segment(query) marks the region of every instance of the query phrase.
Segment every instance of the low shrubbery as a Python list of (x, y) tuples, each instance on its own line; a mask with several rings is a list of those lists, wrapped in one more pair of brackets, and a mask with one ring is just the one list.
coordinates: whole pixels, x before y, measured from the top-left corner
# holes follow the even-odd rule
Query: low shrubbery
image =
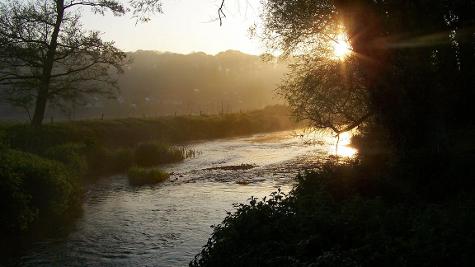
[(78, 144), (72, 143), (66, 143), (66, 144), (55, 146), (48, 149), (43, 153), (44, 157), (61, 162), (69, 168), (76, 174), (79, 176), (82, 176), (86, 174), (88, 170), (88, 164), (87, 159), (85, 153), (86, 149), (85, 145)]
[(86, 129), (78, 129), (69, 124), (59, 124), (53, 124), (42, 127), (36, 128), (29, 125), (21, 124), (15, 124), (5, 128), (4, 133), (4, 138), (10, 147), (19, 150), (36, 154), (42, 154), (47, 150), (53, 147), (70, 143), (83, 143), (87, 140), (95, 138), (90, 131)]
[(105, 146), (93, 143), (87, 145), (86, 153), (86, 157), (88, 162), (89, 170), (89, 174), (90, 178), (96, 178), (99, 176), (109, 175), (119, 173), (123, 173), (127, 171), (129, 167), (133, 165), (135, 161), (134, 157), (134, 153), (133, 149), (129, 148), (120, 148), (114, 149), (105, 147)]
[(147, 168), (142, 168), (134, 166), (129, 169), (128, 174), (128, 178), (129, 184), (138, 186), (143, 185), (149, 185), (154, 184), (165, 181), (165, 180), (169, 178), (169, 174), (157, 168), (145, 169)]
[(56, 146), (46, 150), (42, 155), (46, 158), (62, 162), (78, 176), (91, 178), (99, 176), (126, 172), (131, 166), (136, 165), (146, 167), (156, 166), (156, 165), (175, 162), (183, 160), (188, 153), (186, 149), (183, 149), (158, 142), (150, 142), (148, 143), (140, 143), (137, 147), (112, 149), (98, 144), (82, 144), (68, 143)]
[(368, 177), (368, 173), (360, 166), (328, 166), (321, 171), (299, 176), (298, 184), (288, 196), (278, 192), (261, 201), (252, 198), (249, 204), (241, 204), (235, 213), (229, 213), (223, 222), (214, 228), (214, 232), (203, 250), (190, 265), (195, 266), (472, 266), (475, 262), (474, 250), (475, 198), (468, 194), (461, 194), (448, 201), (438, 203), (424, 201), (408, 194), (379, 177)]
[(130, 149), (126, 148), (120, 148), (113, 151), (113, 158), (111, 168), (112, 172), (122, 172), (127, 170), (132, 166), (135, 164), (134, 152)]
[(54, 123), (35, 128), (25, 124), (9, 123), (0, 123), (0, 207), (5, 215), (0, 218), (1, 235), (0, 242), (2, 255), (10, 253), (2, 248), (13, 247), (25, 236), (30, 237), (32, 227), (36, 229), (45, 228), (57, 229), (65, 225), (63, 219), (80, 208), (82, 185), (101, 176), (129, 172), (130, 183), (135, 185), (155, 183), (164, 180), (169, 176), (157, 169), (142, 169), (138, 167), (130, 168), (135, 165), (145, 167), (154, 166), (158, 164), (175, 162), (194, 155), (195, 151), (170, 145), (192, 140), (216, 138), (274, 130), (288, 129), (297, 126), (288, 117), (288, 110), (284, 107), (275, 107), (249, 113), (205, 116), (164, 117), (152, 119), (142, 119), (134, 118), (110, 120), (94, 120)]
[(140, 166), (148, 167), (160, 164), (169, 163), (180, 161), (184, 159), (186, 155), (184, 150), (162, 143), (157, 142), (140, 143), (135, 150), (135, 163)]
[(63, 219), (79, 209), (80, 205), (81, 187), (73, 174), (62, 164), (56, 161), (48, 160), (32, 154), (8, 149), (3, 149), (0, 153), (0, 188), (1, 208), (4, 215), (0, 223), (3, 238), (12, 235), (20, 238), (22, 233), (28, 232), (33, 225), (49, 226), (46, 224), (41, 224), (42, 221), (57, 221)]
[(135, 165), (143, 167), (148, 167), (155, 166), (160, 164), (176, 162), (183, 160), (187, 155), (186, 150), (176, 147), (158, 142), (139, 143), (136, 147), (129, 147), (113, 149), (94, 144), (88, 145), (86, 149), (86, 157), (89, 168), (89, 174), (93, 177), (118, 173), (125, 173), (131, 166)]
[(152, 119), (142, 119), (134, 118), (110, 120), (93, 120), (47, 124), (39, 128), (33, 128), (28, 125), (20, 124), (0, 124), (0, 147), (8, 147), (62, 162), (81, 176), (94, 177), (124, 172), (132, 165), (147, 166), (153, 166), (158, 164), (175, 162), (194, 155), (194, 151), (168, 145), (192, 140), (217, 138), (275, 130), (291, 129), (297, 125), (289, 119), (288, 109), (283, 106), (274, 106), (262, 110), (239, 114), (233, 114), (202, 116), (163, 117)]
[(95, 144), (109, 148), (133, 147), (140, 143), (152, 142), (156, 140), (174, 144), (194, 140), (220, 138), (261, 132), (282, 130), (294, 128), (298, 125), (290, 119), (288, 107), (282, 106), (274, 106), (260, 110), (239, 114), (212, 115), (206, 116), (187, 116), (147, 118), (129, 118), (109, 120), (91, 120), (64, 122), (46, 124), (39, 128), (34, 128), (24, 124), (0, 124), (0, 133), (3, 132), (4, 139), (12, 148), (32, 153), (39, 154), (52, 147), (69, 143)]

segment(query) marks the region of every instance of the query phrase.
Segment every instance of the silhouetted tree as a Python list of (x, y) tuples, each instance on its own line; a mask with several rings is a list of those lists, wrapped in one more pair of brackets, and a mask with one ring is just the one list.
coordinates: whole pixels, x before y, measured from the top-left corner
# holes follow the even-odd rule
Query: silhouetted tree
[[(358, 86), (367, 91), (368, 96), (366, 105), (371, 113), (375, 115), (375, 121), (389, 131), (391, 139), (398, 148), (404, 150), (422, 149), (435, 151), (445, 146), (452, 131), (473, 125), (475, 109), (472, 100), (475, 95), (475, 66), (475, 3), (471, 1), (388, 1), (354, 0), (315, 1), (297, 0), (289, 1), (279, 0), (270, 0), (265, 2), (263, 18), (264, 17), (265, 35), (270, 46), (281, 50), (288, 55), (299, 54), (308, 63), (319, 56), (326, 43), (331, 42), (333, 33), (341, 26), (348, 35), (354, 54), (353, 69), (357, 70), (359, 82)], [(309, 81), (319, 73), (314, 86), (326, 83), (325, 77), (335, 77), (335, 69), (315, 64), (314, 72), (310, 71), (305, 72)], [(295, 90), (309, 89), (309, 86), (296, 86)], [(305, 102), (299, 102), (304, 107)], [(308, 100), (302, 97), (301, 101)], [(333, 113), (338, 110), (329, 110)]]
[(357, 59), (349, 57), (344, 60), (340, 60), (334, 56), (333, 48), (339, 35), (344, 31), (344, 26), (335, 19), (336, 6), (330, 1), (312, 2), (304, 1), (268, 1), (265, 6), (264, 13), (264, 34), (269, 48), (283, 51), (283, 56), (290, 56), (297, 61), (292, 67), (290, 72), (279, 89), (279, 93), (288, 101), (295, 115), (300, 118), (309, 120), (315, 128), (328, 128), (337, 134), (354, 129), (366, 121), (371, 115), (368, 106), (368, 92)]
[(291, 65), (291, 70), (287, 75), (278, 91), (288, 102), (293, 113), (300, 119), (309, 120), (313, 127), (320, 129), (330, 129), (338, 135), (344, 132), (349, 131), (357, 127), (368, 119), (371, 115), (368, 108), (368, 92), (362, 83), (360, 75), (354, 65), (354, 60), (349, 59), (344, 62), (332, 60), (321, 54), (310, 54), (307, 56), (303, 56), (295, 64)]
[(59, 103), (79, 98), (85, 94), (110, 93), (112, 88), (116, 88), (116, 76), (112, 71), (120, 72), (126, 55), (115, 47), (113, 42), (103, 42), (98, 31), (85, 31), (80, 22), (81, 15), (79, 11), (83, 7), (91, 8), (93, 12), (100, 14), (111, 12), (115, 15), (123, 15), (129, 12), (139, 21), (148, 21), (148, 15), (161, 11), (161, 5), (159, 0), (131, 0), (127, 1), (111, 0), (10, 0), (0, 3), (0, 87), (6, 90), (9, 102), (28, 109), (34, 105), (34, 111), (31, 120), (32, 125), (38, 126), (42, 123), (48, 102)]

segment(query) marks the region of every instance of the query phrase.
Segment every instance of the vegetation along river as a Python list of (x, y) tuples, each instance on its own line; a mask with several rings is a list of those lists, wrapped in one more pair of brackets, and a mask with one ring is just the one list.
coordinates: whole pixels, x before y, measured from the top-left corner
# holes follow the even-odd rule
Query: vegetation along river
[[(83, 207), (83, 215), (77, 220), (72, 231), (65, 237), (36, 243), (21, 261), (21, 266), (186, 266), (202, 248), (212, 231), (211, 225), (220, 223), (226, 215), (226, 211), (233, 211), (233, 203), (244, 203), (252, 196), (261, 198), (280, 188), (286, 193), (290, 190), (296, 173), (306, 168), (314, 168), (335, 152), (335, 138), (325, 134), (308, 133), (300, 130), (269, 133), (236, 138), (197, 142), (189, 145), (196, 151), (196, 156), (179, 163), (161, 167), (172, 174), (169, 180), (158, 185), (135, 187), (129, 185), (125, 175), (119, 175), (103, 179), (89, 187)], [(343, 156), (351, 156), (355, 151), (346, 146), (348, 140), (342, 139), (338, 151)]]

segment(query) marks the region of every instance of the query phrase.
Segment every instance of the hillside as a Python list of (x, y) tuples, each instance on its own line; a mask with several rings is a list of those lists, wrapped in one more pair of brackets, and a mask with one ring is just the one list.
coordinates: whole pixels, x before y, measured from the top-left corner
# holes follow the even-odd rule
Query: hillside
[[(259, 57), (230, 50), (213, 56), (201, 52), (187, 55), (141, 50), (127, 54), (131, 62), (124, 67), (124, 73), (119, 78), (120, 91), (116, 92), (113, 96), (94, 96), (78, 101), (74, 104), (66, 103), (62, 108), (49, 106), (47, 118), (53, 117), (55, 120), (103, 117), (109, 118), (128, 117), (148, 117), (175, 114), (182, 115), (203, 113), (207, 114), (226, 113), (257, 109), (282, 102), (275, 96), (274, 91), (288, 66), (275, 60), (264, 61)], [(21, 109), (15, 109), (1, 102), (0, 107), (0, 114), (5, 119), (28, 119), (27, 113)]]

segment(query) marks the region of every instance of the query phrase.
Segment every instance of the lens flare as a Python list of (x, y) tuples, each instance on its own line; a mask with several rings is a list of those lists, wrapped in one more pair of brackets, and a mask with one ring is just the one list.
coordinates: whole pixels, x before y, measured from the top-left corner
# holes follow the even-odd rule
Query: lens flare
[(337, 35), (334, 41), (333, 45), (334, 55), (336, 59), (343, 60), (351, 54), (351, 46), (349, 42), (348, 38), (346, 34), (342, 33)]

